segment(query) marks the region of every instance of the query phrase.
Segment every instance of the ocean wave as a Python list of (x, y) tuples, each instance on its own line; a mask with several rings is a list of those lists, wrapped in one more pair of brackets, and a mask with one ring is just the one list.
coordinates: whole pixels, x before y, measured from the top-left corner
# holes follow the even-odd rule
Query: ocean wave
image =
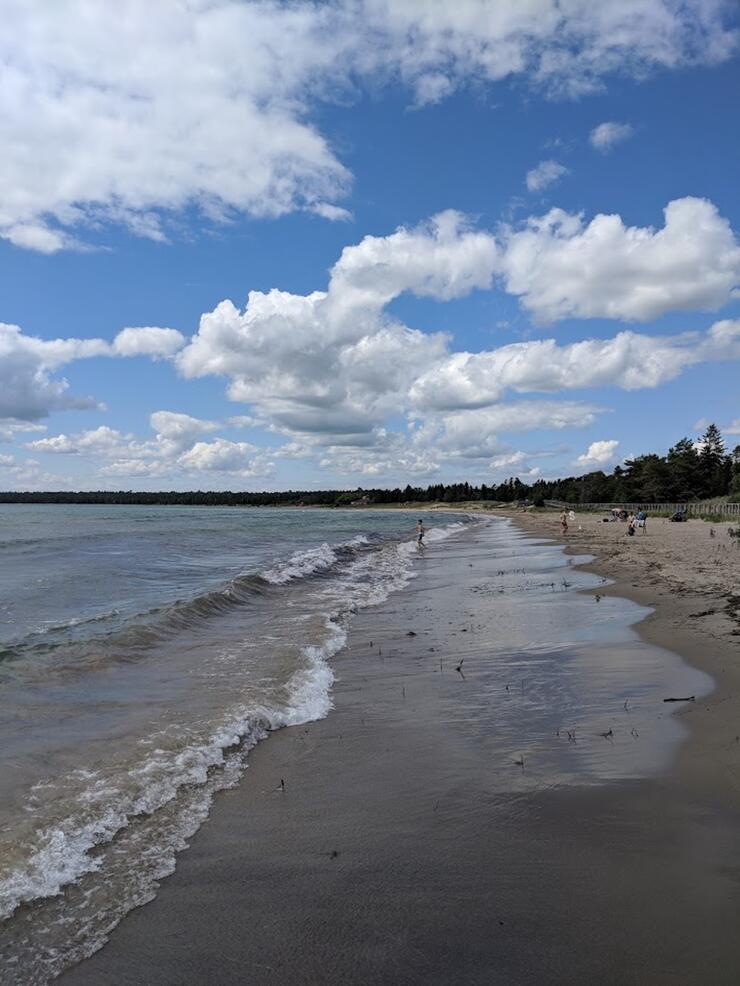
[[(325, 641), (303, 646), (304, 665), (293, 673), (286, 685), (287, 701), (282, 709), (257, 704), (233, 709), (205, 740), (186, 743), (175, 750), (160, 736), (160, 746), (148, 740), (149, 751), (120, 778), (98, 771), (84, 773), (84, 785), (67, 807), (62, 818), (35, 831), (35, 845), (27, 847), (26, 858), (0, 879), (0, 919), (7, 919), (24, 903), (58, 895), (66, 885), (102, 868), (105, 856), (96, 850), (109, 843), (136, 818), (154, 815), (174, 800), (182, 789), (208, 786), (213, 770), (223, 770), (230, 763), (233, 775), (234, 754), (245, 763), (247, 753), (272, 730), (325, 718), (332, 706), (331, 691), (334, 676), (329, 661), (346, 643), (346, 629), (327, 619)], [(63, 791), (76, 779), (71, 776), (42, 786)], [(165, 858), (176, 847), (166, 844), (156, 848)]]
[[(144, 646), (163, 633), (187, 626), (267, 594), (280, 593), (285, 585), (319, 575), (324, 624), (320, 636), (300, 646), (301, 660), (284, 685), (284, 701), (234, 705), (203, 738), (192, 734), (160, 735), (141, 740), (125, 769), (119, 764), (46, 782), (44, 796), (26, 806), (34, 821), (33, 835), (26, 844), (14, 846), (14, 860), (6, 859), (5, 874), (0, 863), (0, 918), (9, 918), (21, 905), (54, 897), (69, 885), (106, 867), (104, 847), (114, 845), (133, 822), (156, 817), (188, 793), (188, 807), (178, 823), (160, 827), (161, 844), (149, 845), (148, 856), (159, 859), (142, 885), (143, 876), (131, 883), (138, 889), (115, 905), (120, 915), (154, 894), (157, 879), (174, 869), (174, 856), (207, 816), (214, 791), (237, 782), (250, 750), (271, 731), (326, 717), (332, 707), (331, 689), (334, 677), (330, 661), (346, 643), (348, 617), (359, 608), (378, 604), (410, 581), (417, 552), (414, 540), (380, 540), (370, 535), (361, 535), (339, 545), (321, 545), (295, 554), (262, 573), (239, 576), (222, 588), (157, 611), (155, 625), (132, 627), (114, 637), (119, 648), (124, 639), (130, 647)], [(426, 535), (430, 543), (441, 541), (466, 527), (465, 521), (430, 527)], [(140, 863), (133, 855), (129, 865), (135, 869)]]
[(275, 585), (282, 585), (295, 579), (304, 577), (322, 569), (330, 568), (338, 559), (337, 550), (326, 542), (318, 547), (296, 552), (286, 562), (279, 562), (262, 573), (262, 577), (269, 583)]
[[(377, 549), (379, 541), (371, 535), (359, 535), (347, 541), (332, 546), (326, 543), (303, 551), (296, 552), (286, 560), (278, 561), (262, 573), (244, 573), (215, 589), (131, 615), (125, 625), (97, 631), (97, 624), (104, 624), (120, 614), (117, 609), (91, 617), (78, 617), (52, 625), (39, 627), (19, 640), (9, 641), (0, 646), (0, 661), (11, 661), (52, 652), (58, 668), (65, 666), (59, 652), (68, 649), (70, 662), (77, 667), (84, 666), (87, 658), (99, 663), (106, 658), (124, 660), (138, 658), (148, 648), (241, 607), (254, 604), (266, 595), (282, 586), (317, 575), (330, 576), (354, 560), (360, 551)], [(86, 636), (80, 635), (79, 630), (88, 626), (92, 632)]]
[(26, 639), (35, 636), (44, 636), (58, 632), (103, 622), (120, 615), (120, 610), (115, 608), (106, 611), (88, 616), (73, 617), (69, 619), (54, 623), (41, 624), (28, 634)]
[(262, 573), (262, 577), (271, 584), (280, 585), (329, 569), (339, 563), (349, 560), (356, 555), (357, 550), (377, 543), (370, 535), (358, 535), (347, 541), (333, 546), (325, 542), (317, 547), (295, 552), (287, 561), (279, 561)]
[[(8, 641), (0, 646), (0, 661), (35, 660), (50, 654), (58, 671), (69, 667), (79, 669), (92, 662), (99, 666), (106, 661), (127, 661), (140, 659), (151, 647), (205, 624), (208, 620), (225, 615), (241, 607), (255, 604), (281, 587), (311, 578), (341, 578), (358, 559), (380, 554), (388, 546), (406, 553), (414, 547), (414, 540), (387, 539), (377, 534), (367, 533), (333, 545), (326, 542), (312, 548), (296, 551), (286, 559), (277, 560), (261, 573), (245, 573), (214, 589), (128, 616), (122, 622), (118, 608), (90, 616), (75, 617), (52, 625), (38, 627), (21, 639)], [(466, 521), (457, 521), (446, 525), (430, 527), (426, 535), (427, 542), (433, 543), (464, 527)], [(378, 598), (385, 598), (378, 583)]]

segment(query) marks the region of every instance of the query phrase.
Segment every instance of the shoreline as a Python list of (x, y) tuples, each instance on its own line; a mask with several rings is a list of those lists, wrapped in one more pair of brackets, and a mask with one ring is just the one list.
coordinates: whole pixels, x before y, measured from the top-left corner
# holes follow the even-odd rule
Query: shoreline
[[(635, 546), (640, 547), (640, 532), (629, 540), (624, 533), (624, 525), (602, 524), (600, 528), (613, 528), (621, 551), (604, 558), (604, 545), (593, 543), (599, 532), (600, 518), (585, 513), (571, 523), (584, 525), (582, 533), (570, 526), (567, 536), (560, 535), (557, 512), (539, 514), (496, 511), (496, 516), (505, 518), (524, 532), (546, 537), (563, 546), (567, 555), (592, 554), (595, 560), (576, 566), (610, 581), (603, 593), (628, 599), (652, 611), (635, 626), (638, 634), (646, 641), (674, 652), (690, 665), (709, 675), (714, 681), (714, 690), (700, 701), (676, 708), (673, 713), (689, 726), (690, 736), (680, 747), (671, 768), (671, 775), (696, 787), (726, 798), (736, 807), (740, 807), (740, 612), (728, 613), (727, 594), (708, 586), (702, 590), (691, 586), (689, 558), (684, 573), (672, 573), (669, 581), (664, 581), (647, 567), (641, 556), (631, 558), (625, 553)], [(740, 550), (729, 546), (727, 553), (740, 581)], [(686, 525), (702, 525), (707, 536), (710, 528), (722, 529), (732, 524), (712, 524), (694, 519)], [(647, 539), (658, 525), (670, 524), (664, 520), (651, 519)], [(673, 525), (668, 528), (680, 537), (685, 525)]]
[[(705, 754), (690, 752), (700, 731), (692, 729), (669, 770), (657, 776), (580, 787), (515, 789), (520, 769), (512, 759), (492, 766), (484, 754), (485, 733), (468, 734), (443, 719), (465, 694), (451, 666), (437, 676), (426, 652), (431, 639), (447, 661), (472, 641), (444, 630), (447, 618), (462, 610), (444, 580), (466, 577), (467, 560), (452, 564), (444, 557), (430, 584), (427, 574), (377, 609), (361, 611), (352, 627), (347, 652), (335, 659), (335, 708), (326, 719), (277, 732), (253, 751), (241, 786), (218, 797), (210, 816), (152, 903), (128, 914), (101, 951), (60, 977), (64, 986), (199, 986), (202, 982), (280, 984), (481, 984), (675, 984), (735, 986), (740, 968), (735, 922), (740, 910), (740, 814), (721, 782), (724, 766), (718, 762), (707, 772)], [(719, 688), (688, 711), (717, 742), (717, 720), (728, 722), (726, 693)], [(663, 604), (661, 620), (653, 614), (633, 628), (665, 646), (672, 623)], [(636, 589), (626, 581), (606, 587), (615, 597)], [(503, 795), (495, 777), (503, 771), (514, 782)], [(481, 574), (486, 558), (469, 556)], [(368, 645), (384, 652), (368, 662)], [(409, 624), (421, 635), (408, 637)]]

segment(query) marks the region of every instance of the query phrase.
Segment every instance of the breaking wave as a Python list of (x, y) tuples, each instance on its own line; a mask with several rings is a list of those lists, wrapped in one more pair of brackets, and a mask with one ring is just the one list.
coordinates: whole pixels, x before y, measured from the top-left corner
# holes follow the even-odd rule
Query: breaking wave
[[(258, 679), (241, 695), (236, 677), (231, 702), (208, 718), (143, 735), (120, 752), (112, 750), (112, 761), (88, 770), (79, 769), (35, 785), (24, 807), (27, 826), (0, 861), (0, 918), (7, 919), (30, 904), (49, 913), (34, 916), (47, 939), (31, 947), (22, 935), (12, 944), (25, 985), (45, 983), (65, 967), (98, 949), (127, 911), (153, 897), (160, 879), (175, 868), (175, 857), (207, 816), (215, 792), (238, 783), (250, 750), (273, 730), (326, 717), (332, 707), (332, 658), (344, 647), (352, 612), (381, 602), (413, 578), (414, 542), (367, 534), (333, 545), (325, 543), (278, 560), (260, 572), (241, 574), (217, 589), (140, 614), (134, 622), (110, 632), (96, 633), (109, 614), (47, 628), (49, 632), (31, 634), (14, 647), (6, 647), (5, 656), (37, 658), (45, 650), (54, 656), (54, 668), (70, 664), (78, 670), (94, 659), (96, 670), (115, 662), (147, 659), (160, 644), (197, 630), (205, 640), (219, 638), (215, 621), (257, 607), (258, 624), (270, 628), (273, 614), (293, 606), (300, 620), (304, 600), (311, 599), (313, 618), (290, 625), (304, 628), (281, 666), (281, 680), (262, 686)], [(431, 543), (445, 538), (465, 525), (457, 522), (432, 528), (426, 536)], [(71, 909), (79, 930), (73, 943), (59, 947), (60, 930), (68, 925)], [(91, 631), (87, 639), (64, 641), (64, 632), (84, 626)], [(116, 888), (100, 905), (101, 881)], [(54, 633), (62, 636), (51, 645), (43, 640)]]

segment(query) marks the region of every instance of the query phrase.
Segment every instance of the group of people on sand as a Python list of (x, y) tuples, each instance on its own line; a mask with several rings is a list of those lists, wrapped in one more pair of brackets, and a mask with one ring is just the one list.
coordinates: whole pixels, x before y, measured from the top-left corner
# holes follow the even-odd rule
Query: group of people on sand
[[(627, 517), (627, 524), (626, 535), (630, 536), (634, 536), (638, 526), (642, 529), (643, 533), (647, 533), (646, 526), (647, 515), (645, 511), (641, 509), (635, 513), (631, 511)], [(568, 528), (568, 519), (574, 519), (574, 512), (563, 509), (560, 515), (560, 526), (562, 535), (567, 534)]]

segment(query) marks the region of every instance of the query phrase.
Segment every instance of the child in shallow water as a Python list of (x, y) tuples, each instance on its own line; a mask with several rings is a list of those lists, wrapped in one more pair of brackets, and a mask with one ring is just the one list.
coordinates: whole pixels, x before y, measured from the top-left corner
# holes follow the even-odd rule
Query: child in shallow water
[(568, 530), (568, 515), (565, 509), (563, 509), (560, 516), (560, 520), (561, 534), (566, 534)]
[(417, 546), (418, 550), (424, 550), (425, 547), (423, 539), (426, 532), (422, 519), (419, 519), (416, 526)]

